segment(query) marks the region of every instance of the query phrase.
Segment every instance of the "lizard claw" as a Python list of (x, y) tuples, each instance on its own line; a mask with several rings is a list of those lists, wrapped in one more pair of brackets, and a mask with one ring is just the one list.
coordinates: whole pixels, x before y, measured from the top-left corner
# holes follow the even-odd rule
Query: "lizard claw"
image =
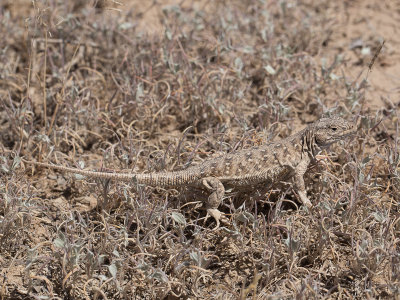
[(311, 208), (313, 206), (311, 202), (306, 195), (305, 192), (301, 191), (298, 192), (301, 202), (308, 208)]
[(209, 216), (210, 216), (215, 219), (215, 220), (217, 224), (215, 228), (212, 229), (215, 230), (219, 228), (220, 224), (220, 220), (225, 221), (226, 218), (224, 217), (222, 211), (221, 213), (218, 209), (212, 208), (208, 209), (207, 210), (207, 214), (205, 220), (206, 221)]

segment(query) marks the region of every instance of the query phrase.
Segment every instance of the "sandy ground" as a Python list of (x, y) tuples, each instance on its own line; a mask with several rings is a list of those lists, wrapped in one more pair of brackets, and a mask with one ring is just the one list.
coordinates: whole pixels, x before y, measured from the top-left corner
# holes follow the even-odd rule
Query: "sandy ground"
[[(400, 1), (393, 1), (359, 0), (357, 1), (343, 1), (334, 8), (332, 12), (332, 16), (335, 20), (336, 26), (328, 45), (327, 49), (327, 54), (335, 53), (344, 53), (347, 62), (342, 71), (351, 78), (357, 78), (362, 71), (362, 79), (366, 76), (368, 66), (372, 58), (384, 40), (384, 46), (375, 63), (368, 77), (368, 81), (371, 86), (366, 96), (369, 104), (372, 108), (377, 108), (389, 102), (399, 107), (400, 83), (400, 38), (398, 25), (400, 20), (399, 9), (400, 11)], [(322, 57), (326, 53), (321, 53)]]
[[(369, 64), (383, 41), (384, 45), (368, 76), (368, 81), (370, 88), (366, 96), (368, 106), (373, 110), (381, 107), (386, 104), (400, 106), (400, 37), (398, 25), (400, 21), (400, 1), (355, 0), (357, 1), (333, 1), (330, 8), (333, 27), (333, 31), (322, 52), (318, 53), (316, 58), (322, 64), (324, 59), (331, 62), (336, 54), (341, 54), (346, 62), (342, 69), (343, 73), (350, 78), (355, 79), (359, 78), (363, 79), (367, 76)], [(138, 27), (149, 34), (163, 34), (163, 26), (159, 22), (158, 14), (162, 14), (162, 7), (169, 5), (194, 5), (200, 8), (206, 8), (213, 3), (209, 1), (156, 1), (159, 5), (153, 4), (143, 5), (142, 1), (125, 1), (125, 6), (144, 14), (144, 18), (139, 21)]]
[[(370, 87), (366, 96), (368, 105), (373, 110), (386, 105), (400, 106), (400, 37), (398, 25), (400, 21), (400, 1), (384, 0), (359, 0), (347, 1), (332, 1), (329, 8), (333, 27), (330, 37), (322, 51), (317, 54), (316, 58), (322, 65), (326, 61), (332, 61), (337, 54), (341, 54), (346, 62), (342, 68), (344, 74), (353, 79), (359, 78), (363, 79), (367, 78)], [(114, 15), (123, 12), (131, 11), (138, 17), (134, 22), (139, 30), (150, 35), (162, 35), (164, 27), (160, 22), (159, 16), (165, 6), (179, 5), (183, 8), (187, 6), (191, 6), (206, 10), (209, 5), (217, 5), (212, 1), (165, 0), (151, 1), (129, 0), (117, 2), (111, 1), (99, 1), (99, 6), (103, 7), (106, 14)], [(29, 12), (28, 1), (23, 0), (9, 1), (11, 11), (25, 18)], [(384, 45), (374, 64), (371, 72), (367, 76), (369, 64), (384, 41)]]
[[(380, 0), (356, 0), (352, 1), (332, 1), (328, 9), (331, 16), (332, 32), (322, 48), (315, 56), (315, 60), (322, 65), (331, 63), (336, 55), (340, 55), (347, 62), (341, 66), (341, 72), (351, 79), (360, 82), (367, 77), (369, 86), (366, 96), (366, 105), (372, 112), (383, 106), (396, 109), (400, 108), (400, 37), (399, 33), (400, 11), (400, 1)], [(194, 6), (206, 10), (209, 5), (217, 5), (212, 1), (190, 1), (162, 0), (148, 1), (133, 0), (129, 1), (121, 1), (120, 4), (110, 1), (98, 4), (104, 9), (106, 15), (113, 15), (132, 10), (138, 18), (132, 21), (139, 30), (148, 35), (164, 35), (164, 27), (159, 21), (159, 16), (166, 5)], [(9, 0), (10, 13), (20, 16), (21, 21), (29, 17), (30, 10), (29, 6), (31, 2), (24, 0)], [(23, 284), (17, 281), (22, 270), (15, 268), (9, 275), (19, 285)], [(37, 238), (44, 234), (41, 222), (31, 224), (36, 228)], [(96, 205), (92, 199), (84, 199), (90, 208)], [(375, 55), (379, 53), (369, 73), (368, 68)], [(378, 51), (384, 43), (380, 52)]]

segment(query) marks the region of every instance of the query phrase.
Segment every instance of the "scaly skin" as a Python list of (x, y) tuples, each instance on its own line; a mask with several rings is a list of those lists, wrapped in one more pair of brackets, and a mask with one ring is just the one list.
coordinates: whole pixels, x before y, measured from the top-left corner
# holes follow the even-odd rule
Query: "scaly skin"
[(340, 117), (321, 118), (301, 131), (285, 139), (269, 144), (242, 150), (206, 160), (200, 164), (181, 171), (169, 172), (161, 172), (144, 174), (140, 173), (114, 173), (90, 171), (49, 164), (23, 160), (27, 163), (95, 178), (101, 178), (122, 181), (130, 181), (143, 185), (166, 187), (193, 186), (206, 188), (210, 193), (206, 206), (209, 214), (216, 219), (218, 228), (221, 215), (218, 209), (224, 195), (226, 187), (240, 190), (241, 187), (263, 184), (270, 186), (287, 179), (294, 178), (294, 188), (303, 204), (309, 207), (313, 206), (306, 194), (304, 181), (303, 177), (309, 165), (320, 151), (335, 142), (343, 139), (355, 131), (354, 125)]

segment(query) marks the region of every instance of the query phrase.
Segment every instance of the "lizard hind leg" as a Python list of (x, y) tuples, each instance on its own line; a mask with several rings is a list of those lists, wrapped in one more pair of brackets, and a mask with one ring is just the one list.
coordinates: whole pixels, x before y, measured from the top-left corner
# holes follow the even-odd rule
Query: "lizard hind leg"
[(305, 188), (304, 177), (303, 177), (307, 169), (309, 162), (308, 160), (303, 160), (295, 169), (294, 183), (295, 189), (300, 199), (299, 199), (307, 208), (311, 208), (313, 206), (311, 202), (307, 196), (306, 190)]
[(210, 193), (210, 194), (206, 203), (207, 214), (206, 221), (209, 215), (215, 219), (217, 224), (214, 230), (220, 226), (220, 221), (223, 215), (218, 209), (218, 208), (222, 201), (225, 193), (225, 189), (222, 183), (218, 178), (214, 177), (206, 177), (202, 179), (202, 184)]

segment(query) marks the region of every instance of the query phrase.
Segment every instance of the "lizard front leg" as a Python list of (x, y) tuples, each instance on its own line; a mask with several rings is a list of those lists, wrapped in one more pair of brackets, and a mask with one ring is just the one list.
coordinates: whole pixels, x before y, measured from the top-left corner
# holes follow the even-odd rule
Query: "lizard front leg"
[(220, 221), (222, 214), (218, 209), (218, 208), (222, 201), (225, 193), (225, 189), (223, 185), (219, 179), (214, 177), (206, 177), (201, 180), (203, 185), (210, 193), (206, 203), (207, 215), (212, 217), (216, 220), (217, 226), (213, 229), (217, 229), (220, 225)]
[(297, 193), (299, 197), (301, 202), (309, 208), (313, 206), (311, 202), (308, 198), (306, 193), (304, 179), (304, 175), (306, 171), (309, 164), (309, 160), (308, 159), (304, 159), (295, 167), (294, 184), (295, 190)]

